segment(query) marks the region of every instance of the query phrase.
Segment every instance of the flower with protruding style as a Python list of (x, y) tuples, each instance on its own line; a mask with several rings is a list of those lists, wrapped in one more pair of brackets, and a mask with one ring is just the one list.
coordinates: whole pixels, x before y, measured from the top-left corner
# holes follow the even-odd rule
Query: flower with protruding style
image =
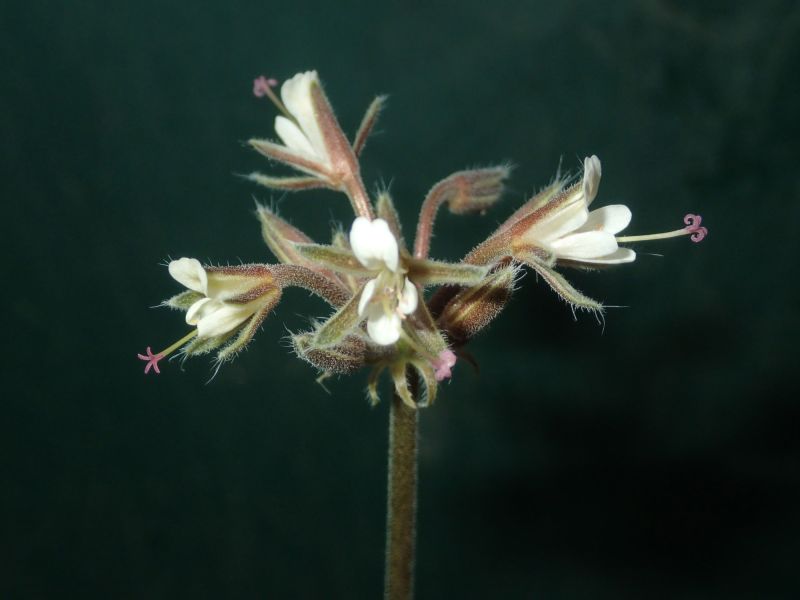
[(416, 287), (405, 275), (399, 264), (399, 255), (398, 244), (387, 223), (382, 219), (369, 220), (360, 216), (353, 223), (350, 234), (350, 244), (354, 255), (363, 266), (374, 273), (375, 277), (366, 283), (359, 299), (358, 314), (367, 318), (367, 331), (371, 339), (379, 345), (389, 345), (395, 343), (400, 337), (403, 319), (416, 310), (418, 303), (418, 292)]
[(186, 312), (186, 323), (196, 326), (198, 339), (209, 338), (224, 335), (234, 330), (260, 310), (268, 303), (277, 288), (269, 271), (263, 266), (252, 266), (213, 268), (205, 268), (195, 258), (183, 258), (169, 262), (169, 274), (177, 281), (196, 294), (196, 299), (189, 306)]
[(352, 145), (342, 130), (323, 90), (316, 71), (300, 72), (282, 84), (280, 100), (270, 88), (278, 82), (262, 77), (254, 81), (254, 95), (269, 97), (282, 114), (275, 118), (275, 131), (283, 144), (263, 139), (251, 139), (248, 144), (265, 156), (303, 172), (303, 177), (276, 177), (252, 172), (247, 178), (269, 188), (295, 191), (322, 187), (344, 192), (350, 200), (357, 216), (372, 217), (371, 205), (363, 185), (357, 155), (362, 150), (384, 98), (376, 98), (370, 107)]
[(180, 348), (185, 356), (203, 354), (216, 349), (218, 365), (231, 358), (247, 345), (265, 318), (278, 302), (282, 294), (282, 287), (270, 265), (256, 264), (222, 267), (203, 266), (198, 260), (191, 258), (182, 258), (170, 262), (168, 267), (171, 277), (189, 289), (163, 302), (164, 306), (186, 312), (186, 323), (195, 327), (189, 333), (160, 352), (154, 354), (148, 346), (146, 355), (138, 354), (139, 358), (147, 362), (145, 373), (152, 368), (158, 373), (158, 362)]
[(597, 156), (585, 158), (582, 182), (533, 213), (530, 219), (530, 226), (523, 231), (516, 243), (535, 247), (553, 255), (555, 260), (589, 264), (614, 264), (632, 262), (637, 257), (633, 250), (619, 247), (615, 235), (627, 227), (631, 219), (631, 212), (626, 205), (608, 205), (590, 212), (588, 208), (597, 195), (601, 173), (601, 163)]
[(288, 149), (314, 162), (330, 167), (331, 161), (315, 111), (314, 103), (312, 97), (312, 86), (320, 86), (317, 71), (307, 71), (296, 75), (282, 84), (281, 89), (281, 99), (289, 116), (279, 115), (275, 117), (275, 131)]

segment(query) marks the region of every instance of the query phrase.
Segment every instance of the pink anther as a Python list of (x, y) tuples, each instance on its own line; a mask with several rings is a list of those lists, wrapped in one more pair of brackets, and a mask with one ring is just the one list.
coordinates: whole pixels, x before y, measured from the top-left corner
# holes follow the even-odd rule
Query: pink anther
[(452, 375), (451, 369), (456, 363), (457, 359), (455, 354), (451, 349), (446, 349), (439, 354), (438, 358), (431, 362), (435, 372), (435, 377), (437, 381), (442, 381), (451, 377)]
[(151, 367), (155, 372), (157, 374), (161, 374), (157, 363), (165, 356), (162, 354), (158, 354), (154, 355), (151, 350), (151, 346), (146, 348), (147, 355), (137, 354), (137, 355), (140, 360), (147, 361), (144, 371), (145, 374), (149, 373)]
[(708, 233), (708, 228), (701, 226), (702, 218), (700, 215), (688, 214), (684, 217), (684, 223), (688, 226), (684, 229), (693, 235), (690, 236), (691, 241), (696, 243), (702, 241)]
[(272, 78), (267, 79), (263, 75), (253, 80), (253, 94), (257, 97), (263, 97), (267, 95), (270, 88), (277, 86), (278, 82), (276, 79)]

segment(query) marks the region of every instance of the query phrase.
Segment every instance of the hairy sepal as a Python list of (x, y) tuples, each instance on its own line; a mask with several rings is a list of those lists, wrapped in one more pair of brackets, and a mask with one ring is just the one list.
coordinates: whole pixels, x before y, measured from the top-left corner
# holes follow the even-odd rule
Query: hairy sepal
[(418, 373), (420, 381), (423, 383), (421, 395), (417, 404), (420, 407), (427, 407), (433, 404), (436, 399), (438, 390), (438, 383), (436, 379), (435, 371), (429, 362), (418, 359), (414, 359), (408, 364)]
[(390, 365), (389, 369), (394, 385), (395, 392), (407, 406), (413, 409), (417, 409), (417, 404), (414, 400), (413, 396), (411, 392), (407, 375), (407, 363), (404, 361), (396, 361)]
[(603, 305), (600, 303), (586, 296), (576, 289), (559, 273), (550, 266), (544, 263), (534, 260), (529, 261), (524, 261), (524, 263), (538, 273), (562, 299), (566, 302), (574, 309), (581, 309), (599, 313), (603, 313)]
[(298, 243), (293, 245), (297, 253), (304, 259), (313, 263), (319, 267), (326, 268), (336, 272), (352, 274), (357, 276), (366, 277), (370, 275), (370, 271), (365, 268), (358, 260), (350, 250), (334, 246), (316, 244)]
[(366, 111), (356, 134), (352, 145), (353, 151), (356, 156), (360, 156), (373, 129), (382, 111), (387, 97), (383, 95), (379, 95), (373, 100)]
[(405, 244), (403, 238), (402, 229), (398, 214), (391, 198), (388, 192), (384, 190), (378, 193), (375, 207), (377, 217), (386, 221), (391, 232), (398, 241), (398, 246), (401, 253), (405, 253)]
[(531, 244), (523, 243), (512, 245), (512, 255), (515, 260), (530, 266), (534, 263), (546, 266), (551, 268), (555, 266), (557, 259), (556, 255), (548, 249)]
[(420, 303), (417, 309), (408, 321), (408, 326), (413, 336), (430, 356), (439, 356), (442, 352), (448, 348), (448, 342), (443, 336), (427, 307), (424, 303)]
[(438, 320), (438, 324), (442, 327), (456, 344), (462, 344), (477, 334), (496, 318), (504, 308), (512, 294), (520, 268), (512, 264), (502, 268), (489, 275), (480, 285), (464, 289), (453, 297), (447, 304)]
[(307, 264), (295, 247), (296, 243), (312, 244), (313, 240), (300, 230), (289, 223), (265, 206), (258, 205), (256, 213), (262, 227), (262, 235), (265, 242), (277, 259), (283, 264)]
[(358, 312), (358, 306), (363, 287), (343, 306), (317, 329), (314, 340), (314, 346), (318, 348), (323, 348), (332, 346), (337, 344), (341, 341), (358, 326), (362, 319)]
[(409, 258), (407, 262), (408, 268), (408, 275), (411, 280), (422, 285), (447, 285), (445, 284), (468, 286), (478, 284), (488, 273), (488, 267), (459, 263), (450, 263), (439, 261)]
[(341, 374), (351, 374), (365, 365), (367, 350), (367, 344), (362, 337), (354, 335), (348, 335), (338, 344), (328, 347), (318, 347), (315, 343), (315, 335), (311, 333), (303, 333), (291, 336), (292, 343), (297, 356), (304, 360), (323, 372)]
[(187, 290), (168, 299), (162, 302), (162, 306), (166, 306), (175, 310), (187, 311), (193, 304), (205, 297), (202, 293), (190, 290)]
[(331, 188), (327, 182), (315, 177), (273, 177), (254, 172), (244, 177), (248, 180), (262, 186), (272, 189), (284, 191), (299, 191), (324, 188)]
[(552, 183), (541, 190), (514, 212), (496, 231), (504, 231), (520, 219), (538, 210), (547, 204), (564, 190), (565, 180), (558, 178)]
[(325, 166), (312, 159), (304, 155), (299, 154), (282, 145), (263, 139), (249, 139), (248, 144), (258, 152), (268, 158), (282, 163), (304, 172), (316, 178), (322, 179), (327, 182), (329, 180), (330, 174)]
[[(352, 252), (349, 240), (349, 236), (340, 227), (333, 230), (331, 245), (335, 248), (343, 250), (347, 252)], [(358, 289), (359, 285), (355, 276), (347, 273), (341, 273), (337, 275), (347, 289), (352, 293)]]
[(280, 299), (280, 293), (276, 294), (240, 328), (233, 339), (218, 352), (216, 357), (217, 363), (222, 363), (231, 360), (248, 345), (265, 319), (278, 303)]

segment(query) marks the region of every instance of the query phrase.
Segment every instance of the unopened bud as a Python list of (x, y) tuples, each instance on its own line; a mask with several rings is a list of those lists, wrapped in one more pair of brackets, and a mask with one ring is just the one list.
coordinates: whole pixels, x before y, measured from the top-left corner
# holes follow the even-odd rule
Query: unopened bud
[(492, 168), (463, 171), (453, 174), (441, 183), (448, 183), (448, 196), (447, 201), (450, 212), (457, 214), (465, 214), (477, 212), (483, 212), (495, 203), (503, 192), (503, 181), (509, 176), (510, 170), (506, 165)]
[(514, 289), (515, 282), (519, 268), (513, 265), (508, 265), (491, 274), (479, 285), (465, 289), (460, 292), (447, 303), (438, 321), (439, 325), (454, 343), (459, 344), (466, 342), (490, 323), (504, 308)]
[(348, 336), (337, 345), (322, 348), (315, 345), (313, 333), (304, 333), (291, 336), (293, 346), (297, 355), (321, 371), (340, 374), (350, 374), (365, 365), (367, 351), (367, 344), (361, 337), (353, 335)]

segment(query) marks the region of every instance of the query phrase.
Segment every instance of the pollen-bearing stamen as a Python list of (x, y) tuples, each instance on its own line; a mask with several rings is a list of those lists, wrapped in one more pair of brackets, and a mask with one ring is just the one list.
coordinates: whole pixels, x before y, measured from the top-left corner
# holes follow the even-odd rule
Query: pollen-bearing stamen
[(158, 362), (194, 338), (197, 334), (197, 329), (194, 329), (185, 336), (160, 352), (153, 354), (150, 345), (146, 349), (146, 355), (141, 354), (137, 354), (139, 359), (148, 362), (145, 366), (144, 373), (147, 375), (152, 368), (156, 374), (160, 374), (160, 370), (158, 366)]
[(697, 243), (703, 240), (709, 232), (705, 226), (701, 226), (702, 218), (700, 215), (688, 214), (684, 218), (684, 222), (687, 226), (683, 228), (669, 232), (654, 234), (631, 236), (617, 236), (615, 240), (619, 243), (646, 241), (684, 236), (690, 236), (691, 241)]

